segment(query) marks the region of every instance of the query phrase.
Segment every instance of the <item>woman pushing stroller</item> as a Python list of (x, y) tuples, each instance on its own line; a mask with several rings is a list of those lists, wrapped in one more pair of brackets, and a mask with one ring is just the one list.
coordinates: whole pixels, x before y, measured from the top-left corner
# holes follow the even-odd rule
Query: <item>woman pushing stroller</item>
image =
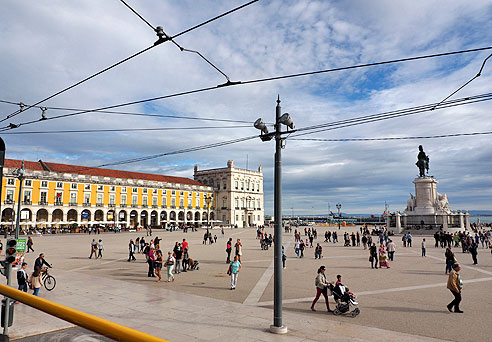
[(333, 286), (332, 284), (327, 282), (326, 276), (325, 273), (326, 269), (325, 266), (321, 266), (318, 270), (317, 275), (315, 279), (315, 284), (317, 292), (315, 297), (312, 303), (311, 308), (312, 311), (316, 311), (314, 307), (319, 298), (322, 293), (324, 296), (328, 312), (333, 312), (333, 310), (331, 310), (329, 306), (328, 295), (328, 288), (329, 286)]

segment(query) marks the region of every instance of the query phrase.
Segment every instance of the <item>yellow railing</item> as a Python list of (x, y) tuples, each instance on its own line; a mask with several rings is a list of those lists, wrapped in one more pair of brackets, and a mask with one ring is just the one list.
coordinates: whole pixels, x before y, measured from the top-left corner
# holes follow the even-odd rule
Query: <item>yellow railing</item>
[(0, 284), (0, 294), (1, 294), (56, 317), (97, 333), (118, 341), (135, 342), (169, 342), (169, 341), (138, 331), (124, 326), (80, 311), (51, 301), (13, 288), (6, 285)]

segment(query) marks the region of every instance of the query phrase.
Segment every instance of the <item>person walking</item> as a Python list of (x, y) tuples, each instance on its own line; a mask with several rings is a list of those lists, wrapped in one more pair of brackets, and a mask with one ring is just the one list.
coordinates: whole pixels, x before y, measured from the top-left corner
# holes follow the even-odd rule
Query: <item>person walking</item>
[(389, 261), (387, 260), (386, 251), (384, 244), (381, 244), (379, 250), (379, 265), (381, 269), (383, 267), (390, 268)]
[(318, 242), (317, 245), (315, 249), (315, 259), (321, 259), (322, 257), (322, 248)]
[(183, 250), (180, 243), (179, 242), (175, 248), (174, 253), (176, 261), (175, 274), (177, 274), (181, 273), (182, 267), (182, 260)]
[(38, 296), (39, 294), (39, 290), (43, 285), (41, 279), (41, 270), (39, 266), (36, 266), (34, 271), (29, 278), (28, 281), (33, 290), (33, 295)]
[(135, 247), (134, 243), (132, 239), (130, 239), (129, 246), (129, 253), (128, 262), (133, 261), (137, 260), (136, 259), (134, 255)]
[(462, 286), (463, 284), (459, 272), (461, 268), (459, 264), (453, 264), (453, 270), (449, 274), (447, 285), (447, 288), (450, 290), (454, 297), (454, 300), (450, 303), (447, 306), (448, 311), (452, 312), (454, 306), (454, 313), (464, 313), (460, 310), (459, 306), (462, 299), (461, 296)]
[(304, 257), (304, 253), (305, 245), (304, 241), (301, 239), (299, 246), (300, 254), (300, 258), (303, 258)]
[[(33, 243), (32, 239), (29, 235), (27, 243), (28, 250), (27, 248), (27, 253), (29, 253), (29, 251), (35, 252), (34, 251), (33, 247), (32, 249)], [(0, 252), (1, 254), (1, 250)]]
[(91, 248), (90, 246), (91, 252), (91, 253), (89, 257), (87, 258), (91, 259), (93, 255), (94, 255), (97, 260), (97, 243), (95, 239), (93, 239), (91, 243)]
[(298, 257), (299, 257), (300, 245), (300, 241), (297, 239), (296, 238), (294, 249), (297, 256)]
[(413, 238), (411, 233), (408, 233), (407, 236), (407, 247), (412, 247), (412, 240)]
[(240, 239), (237, 239), (237, 241), (235, 245), (235, 254), (238, 258), (238, 261), (241, 262), (242, 250), (242, 242), (241, 244)]
[(168, 257), (165, 264), (167, 271), (168, 282), (176, 280), (175, 279), (173, 273), (174, 263), (175, 265), (175, 259), (173, 256), (171, 251), (168, 252)]
[(235, 290), (237, 285), (238, 278), (238, 274), (240, 271), (242, 267), (238, 255), (234, 256), (234, 260), (230, 263), (229, 268), (227, 273), (231, 276), (231, 290)]
[(321, 266), (318, 270), (317, 275), (315, 279), (315, 284), (317, 293), (312, 303), (311, 308), (312, 311), (316, 311), (315, 309), (315, 305), (322, 293), (325, 299), (327, 310), (328, 312), (332, 312), (332, 310), (330, 310), (328, 298), (328, 292), (327, 294), (329, 284), (327, 281), (325, 273), (326, 269), (325, 266)]
[(153, 247), (151, 247), (147, 244), (146, 248), (144, 250), (145, 255), (146, 253), (146, 258), (148, 265), (148, 277), (155, 277), (154, 271), (155, 267), (154, 263), (155, 261), (155, 251)]
[(154, 266), (155, 270), (155, 274), (157, 274), (158, 280), (157, 278), (157, 282), (160, 282), (161, 280), (161, 273), (163, 260), (163, 256), (161, 250), (158, 250), (156, 254), (155, 262)]
[(226, 264), (230, 264), (231, 261), (230, 256), (231, 258), (232, 246), (232, 238), (229, 238), (226, 245), (226, 251), (227, 255)]
[(451, 245), (446, 248), (445, 255), (445, 261), (446, 263), (445, 274), (447, 274), (452, 271), (452, 268), (453, 264), (457, 264), (457, 260), (454, 254), (451, 249)]
[(25, 263), (24, 261), (21, 266), (21, 270), (20, 268), (17, 272), (17, 274), (18, 290), (22, 291), (27, 292), (28, 286), (28, 278), (29, 278), (26, 271), (27, 265), (26, 261)]
[(472, 242), (469, 248), (469, 251), (472, 257), (473, 263), (474, 265), (478, 264), (477, 256), (478, 254), (478, 244), (476, 242)]
[(104, 246), (102, 240), (103, 239), (99, 239), (99, 241), (97, 245), (98, 253), (97, 257), (100, 258), (102, 258), (103, 257), (102, 252), (104, 250)]
[(367, 242), (368, 240), (365, 234), (362, 236), (362, 240), (363, 248), (365, 251), (367, 248)]
[(426, 241), (424, 237), (421, 243), (422, 257), (425, 257), (426, 255)]
[(282, 248), (282, 261), (283, 269), (286, 269), (286, 260), (287, 258), (285, 254), (285, 249), (283, 245)]
[(394, 261), (394, 254), (396, 250), (396, 246), (394, 242), (390, 239), (388, 243), (387, 242), (387, 247), (388, 257), (390, 261)]
[(187, 272), (187, 268), (189, 264), (190, 259), (189, 256), (188, 252), (188, 248), (184, 248), (183, 251), (183, 258), (182, 262), (183, 266), (183, 272)]
[(370, 247), (370, 255), (369, 260), (371, 263), (371, 268), (379, 269), (378, 268), (378, 253), (376, 243), (374, 242)]

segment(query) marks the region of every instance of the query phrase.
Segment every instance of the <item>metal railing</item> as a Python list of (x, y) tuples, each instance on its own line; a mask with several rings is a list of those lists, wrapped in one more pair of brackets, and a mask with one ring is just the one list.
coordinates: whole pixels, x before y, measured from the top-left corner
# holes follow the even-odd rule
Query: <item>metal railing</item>
[(118, 341), (147, 342), (170, 342), (168, 341), (127, 327), (98, 317), (54, 302), (37, 296), (23, 292), (6, 285), (0, 284), (0, 294), (23, 303), (29, 306), (71, 323)]

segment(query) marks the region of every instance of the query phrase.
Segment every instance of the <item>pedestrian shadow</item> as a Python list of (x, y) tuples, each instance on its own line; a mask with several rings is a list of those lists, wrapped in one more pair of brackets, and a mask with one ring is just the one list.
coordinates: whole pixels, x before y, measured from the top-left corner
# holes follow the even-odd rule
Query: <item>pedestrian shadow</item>
[(402, 312), (406, 312), (410, 313), (414, 312), (419, 313), (429, 313), (444, 314), (448, 314), (448, 311), (444, 310), (430, 310), (417, 308), (405, 307), (390, 307), (384, 306), (386, 307), (367, 307), (365, 308), (385, 311)]
[(419, 271), (403, 271), (403, 273), (410, 274), (430, 275), (441, 275), (442, 273), (443, 272), (433, 271), (417, 270)]
[(218, 290), (228, 290), (228, 287), (220, 286), (214, 286), (196, 285), (180, 285), (184, 287), (195, 288), (213, 289)]

